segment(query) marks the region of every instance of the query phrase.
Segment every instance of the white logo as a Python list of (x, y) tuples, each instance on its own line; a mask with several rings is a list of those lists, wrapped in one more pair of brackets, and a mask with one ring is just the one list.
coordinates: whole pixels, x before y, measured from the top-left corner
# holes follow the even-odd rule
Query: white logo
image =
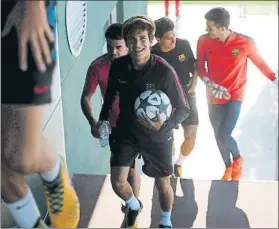
[(155, 85), (156, 84), (146, 83), (146, 85), (145, 89), (148, 90), (155, 90)]
[(128, 83), (128, 81), (123, 81), (119, 79), (118, 78), (119, 83), (124, 84)]

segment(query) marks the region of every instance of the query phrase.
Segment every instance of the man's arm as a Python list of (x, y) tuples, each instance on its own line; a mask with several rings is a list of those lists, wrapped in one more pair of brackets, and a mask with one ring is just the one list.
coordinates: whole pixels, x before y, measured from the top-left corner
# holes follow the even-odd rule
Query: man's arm
[(96, 90), (97, 87), (99, 83), (99, 80), (98, 73), (95, 68), (93, 64), (93, 62), (88, 69), (82, 95), (81, 98), (81, 108), (83, 112), (83, 113), (91, 126), (96, 124), (96, 120), (94, 118), (93, 108), (92, 106), (91, 99)]
[(168, 96), (171, 102), (173, 110), (174, 110), (173, 114), (170, 119), (165, 122), (162, 131), (169, 131), (171, 130), (182, 122), (189, 116), (190, 108), (184, 92), (181, 85), (178, 77), (176, 73), (173, 69), (168, 69), (167, 74), (165, 85), (165, 92)]
[(206, 77), (207, 77), (208, 73), (205, 66), (206, 61), (206, 57), (205, 54), (206, 54), (204, 46), (204, 39), (201, 37), (200, 37), (197, 44), (197, 62), (196, 60), (197, 74), (202, 80), (203, 82), (203, 78)]
[(193, 53), (190, 43), (186, 40), (185, 41), (184, 46), (185, 52), (188, 58), (188, 62), (187, 60), (188, 66), (186, 67), (188, 67), (190, 72), (193, 76), (195, 75), (196, 67), (196, 60)]
[(189, 70), (192, 75), (191, 79), (188, 85), (188, 90), (189, 93), (193, 93), (196, 87), (197, 83), (197, 79), (198, 75), (196, 69), (196, 60), (193, 53), (190, 43), (186, 40), (185, 41), (185, 52), (188, 58), (187, 64), (187, 68), (189, 68)]
[(111, 65), (108, 78), (108, 84), (105, 95), (104, 100), (104, 102), (99, 116), (99, 120), (102, 121), (108, 121), (110, 112), (112, 108), (115, 101), (117, 95), (118, 83), (117, 65), (118, 64), (114, 61)]
[(259, 53), (256, 47), (255, 42), (251, 39), (249, 39), (248, 52), (248, 58), (252, 59), (251, 60), (265, 76), (272, 81), (274, 81), (276, 78), (275, 73), (274, 73), (263, 59)]

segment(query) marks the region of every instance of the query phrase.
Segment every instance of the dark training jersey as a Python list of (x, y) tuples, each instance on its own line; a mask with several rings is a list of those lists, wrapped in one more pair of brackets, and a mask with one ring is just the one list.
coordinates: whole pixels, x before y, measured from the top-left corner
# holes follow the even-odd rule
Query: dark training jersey
[(158, 43), (152, 47), (152, 53), (157, 55), (161, 57), (167, 61), (175, 70), (176, 71), (182, 86), (185, 91), (187, 91), (187, 84), (189, 83), (190, 77), (190, 73), (193, 75), (195, 71), (196, 67), (195, 62), (195, 58), (192, 51), (191, 47), (188, 41), (183, 39), (178, 39), (177, 37), (175, 48), (168, 52), (162, 52), (160, 49), (159, 43)]
[[(172, 135), (172, 129), (186, 119), (189, 114), (189, 105), (185, 98), (184, 92), (179, 82), (179, 80), (173, 68), (164, 60), (156, 55), (152, 55), (144, 68), (140, 70), (134, 70), (131, 57), (128, 55), (114, 60), (111, 66), (109, 76), (108, 85), (99, 119), (102, 120), (109, 120), (109, 113), (112, 108), (116, 96), (119, 95), (120, 102), (119, 106), (120, 112), (117, 122), (117, 128), (123, 132), (127, 132), (138, 138), (139, 136), (143, 136), (143, 138), (166, 141), (166, 137)], [(174, 111), (170, 119), (164, 123), (164, 126), (157, 132), (148, 129), (143, 126), (137, 121), (137, 117), (135, 113), (134, 106), (135, 101), (140, 94), (148, 89), (161, 90), (169, 97)]]
[[(89, 67), (87, 73), (84, 87), (83, 91), (84, 95), (92, 95), (95, 93), (97, 86), (99, 86), (101, 91), (102, 97), (104, 97), (107, 88), (109, 71), (111, 65), (111, 61), (107, 53), (103, 55), (94, 60)], [(118, 97), (117, 97), (111, 111), (109, 120), (110, 122), (111, 127), (115, 127), (116, 126), (116, 122), (119, 112), (119, 101)]]

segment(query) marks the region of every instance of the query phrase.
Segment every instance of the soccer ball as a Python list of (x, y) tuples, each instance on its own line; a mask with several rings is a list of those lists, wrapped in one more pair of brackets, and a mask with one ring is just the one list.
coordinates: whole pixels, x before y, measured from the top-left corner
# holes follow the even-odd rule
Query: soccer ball
[(169, 119), (172, 113), (172, 106), (169, 97), (163, 92), (159, 90), (147, 90), (140, 94), (140, 95), (136, 100), (134, 106), (135, 112), (137, 116), (142, 116), (142, 114), (146, 114), (148, 118), (152, 121), (157, 121), (157, 118), (156, 113), (159, 112), (160, 114), (161, 120), (164, 122)]

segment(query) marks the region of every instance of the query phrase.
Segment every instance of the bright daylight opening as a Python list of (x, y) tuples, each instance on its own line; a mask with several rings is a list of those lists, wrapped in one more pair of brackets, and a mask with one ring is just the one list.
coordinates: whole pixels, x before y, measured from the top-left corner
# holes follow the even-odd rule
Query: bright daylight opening
[[(233, 134), (239, 144), (240, 152), (245, 156), (245, 163), (242, 180), (277, 180), (277, 173), (278, 169), (277, 162), (277, 138), (278, 115), (277, 88), (272, 85), (257, 68), (257, 67), (249, 61), (248, 68), (248, 81), (246, 89), (246, 96), (242, 107), (241, 114)], [(258, 49), (260, 53), (272, 69), (278, 70), (278, 20), (277, 1), (271, 2), (238, 3), (220, 2), (220, 4), (213, 4), (203, 3), (196, 4), (181, 1), (179, 10), (181, 18), (176, 25), (178, 37), (186, 39), (190, 42), (194, 55), (196, 52), (196, 46), (199, 36), (205, 33), (205, 21), (204, 16), (207, 11), (215, 7), (224, 7), (231, 13), (231, 29), (239, 33), (252, 37), (255, 41)], [(220, 179), (224, 171), (224, 164), (217, 147), (208, 115), (204, 84), (199, 80), (196, 90), (198, 111), (200, 121), (195, 148), (186, 161), (183, 167), (183, 176), (186, 178), (201, 179)], [(161, 17), (165, 16), (165, 9), (164, 2), (153, 2), (148, 5), (148, 15), (155, 20)], [(181, 127), (175, 133), (176, 159), (180, 153), (180, 146), (183, 140), (183, 131)], [(175, 8), (174, 1), (169, 1), (169, 17), (176, 23)]]

